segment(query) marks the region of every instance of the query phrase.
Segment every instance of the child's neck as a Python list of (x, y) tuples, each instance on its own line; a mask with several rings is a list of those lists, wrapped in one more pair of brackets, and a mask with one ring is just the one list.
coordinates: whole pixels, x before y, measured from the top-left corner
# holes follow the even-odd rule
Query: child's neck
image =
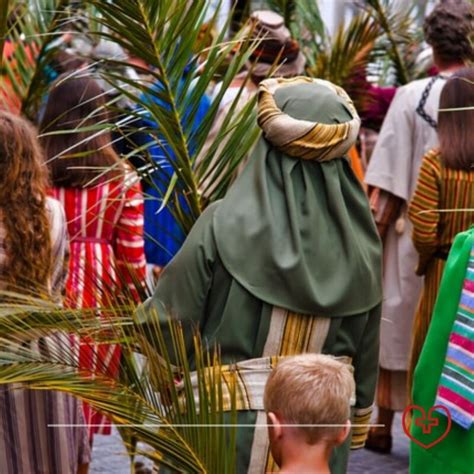
[(331, 452), (331, 447), (329, 447), (324, 443), (318, 443), (314, 445), (293, 446), (282, 455), (280, 474), (330, 474), (329, 463), (329, 459)]

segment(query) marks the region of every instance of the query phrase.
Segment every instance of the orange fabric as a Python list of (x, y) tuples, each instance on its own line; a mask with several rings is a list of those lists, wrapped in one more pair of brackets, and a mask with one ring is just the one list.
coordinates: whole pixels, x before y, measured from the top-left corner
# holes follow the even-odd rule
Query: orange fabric
[[(10, 79), (9, 79), (6, 74), (0, 77), (0, 108), (3, 108), (15, 114), (19, 114), (21, 105), (21, 101), (12, 88)], [(6, 41), (4, 46), (3, 57), (3, 61), (8, 61), (14, 50), (14, 47), (10, 41)]]
[[(19, 97), (12, 86), (10, 79), (6, 74), (0, 74), (0, 109), (5, 109), (14, 114), (20, 114), (22, 105), (21, 97)], [(18, 80), (21, 78), (17, 63), (12, 56), (15, 50), (15, 44), (11, 41), (7, 40), (4, 45), (3, 56), (3, 61), (8, 61)], [(34, 63), (38, 50), (38, 49), (34, 44), (24, 45), (24, 50), (27, 58), (32, 67), (34, 67)]]
[(355, 145), (353, 145), (350, 149), (348, 153), (348, 156), (351, 162), (352, 168), (355, 174), (359, 180), (363, 185), (365, 190), (366, 187), (364, 183), (364, 171), (362, 165), (360, 156)]

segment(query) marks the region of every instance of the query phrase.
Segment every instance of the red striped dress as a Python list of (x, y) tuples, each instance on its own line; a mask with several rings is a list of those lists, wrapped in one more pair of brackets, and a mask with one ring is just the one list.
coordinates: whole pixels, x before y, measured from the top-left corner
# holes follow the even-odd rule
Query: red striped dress
[[(69, 307), (76, 308), (97, 308), (107, 306), (107, 301), (113, 300), (113, 296), (125, 290), (124, 286), (128, 287), (132, 295), (138, 300), (137, 282), (144, 285), (146, 269), (143, 234), (143, 197), (137, 177), (131, 174), (127, 179), (83, 188), (56, 188), (52, 190), (52, 195), (61, 202), (65, 210), (70, 240), (70, 255), (68, 279), (66, 285), (66, 300)], [(93, 345), (82, 339), (75, 349), (78, 353), (81, 368), (109, 374), (114, 377), (117, 373), (120, 351), (120, 345)], [(110, 434), (110, 423), (105, 416), (93, 411), (89, 406), (85, 404), (84, 413), (90, 436), (94, 433)]]
[[(413, 224), (413, 242), (419, 254), (417, 274), (424, 275), (424, 285), (413, 327), (412, 346), (408, 377), (410, 387), (413, 374), (428, 330), (444, 267), (447, 254), (455, 237), (458, 233), (469, 229), (474, 222), (474, 171), (457, 170), (443, 167), (438, 150), (431, 150), (423, 159), (415, 192), (409, 207), (409, 217)], [(439, 212), (439, 210), (458, 210), (455, 212)]]

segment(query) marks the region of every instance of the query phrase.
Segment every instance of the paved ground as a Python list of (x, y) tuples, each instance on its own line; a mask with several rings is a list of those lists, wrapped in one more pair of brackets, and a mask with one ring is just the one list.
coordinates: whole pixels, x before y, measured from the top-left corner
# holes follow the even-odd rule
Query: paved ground
[(113, 434), (110, 436), (103, 436), (97, 435), (94, 440), (94, 446), (92, 459), (92, 463), (90, 469), (90, 474), (102, 473), (111, 474), (130, 474), (130, 463), (118, 432), (114, 430)]
[[(394, 429), (394, 446), (391, 455), (383, 455), (374, 453), (365, 449), (357, 451), (351, 454), (348, 472), (348, 474), (404, 474), (408, 472), (408, 449), (409, 444), (401, 426), (401, 417), (397, 416), (395, 420)], [(93, 460), (90, 471), (91, 474), (130, 474), (130, 466), (129, 461), (118, 434), (119, 433), (115, 432), (112, 436), (96, 436), (94, 444)]]
[(355, 451), (351, 456), (349, 464), (348, 474), (404, 474), (408, 473), (409, 444), (408, 439), (403, 431), (401, 423), (401, 416), (397, 415), (394, 420), (393, 433), (393, 447), (390, 455), (384, 455), (375, 453), (366, 449)]

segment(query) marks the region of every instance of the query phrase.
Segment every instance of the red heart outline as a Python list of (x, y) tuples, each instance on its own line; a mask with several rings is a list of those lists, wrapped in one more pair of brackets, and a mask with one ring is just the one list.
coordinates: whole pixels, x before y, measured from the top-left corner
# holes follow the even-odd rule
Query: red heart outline
[(406, 427), (406, 419), (409, 414), (415, 409), (421, 412), (426, 419), (426, 412), (424, 408), (418, 405), (413, 404), (406, 407), (403, 412), (402, 419), (402, 425), (405, 433), (409, 438), (411, 440), (420, 446), (426, 449), (429, 449), (440, 442), (448, 435), (451, 428), (452, 421), (450, 411), (444, 406), (440, 405), (436, 405), (430, 408), (428, 412), (428, 419), (432, 413), (436, 408), (443, 410), (446, 414), (448, 421), (447, 426), (444, 433), (437, 439), (429, 444), (425, 444), (420, 441), (413, 436), (410, 431), (410, 426)]

